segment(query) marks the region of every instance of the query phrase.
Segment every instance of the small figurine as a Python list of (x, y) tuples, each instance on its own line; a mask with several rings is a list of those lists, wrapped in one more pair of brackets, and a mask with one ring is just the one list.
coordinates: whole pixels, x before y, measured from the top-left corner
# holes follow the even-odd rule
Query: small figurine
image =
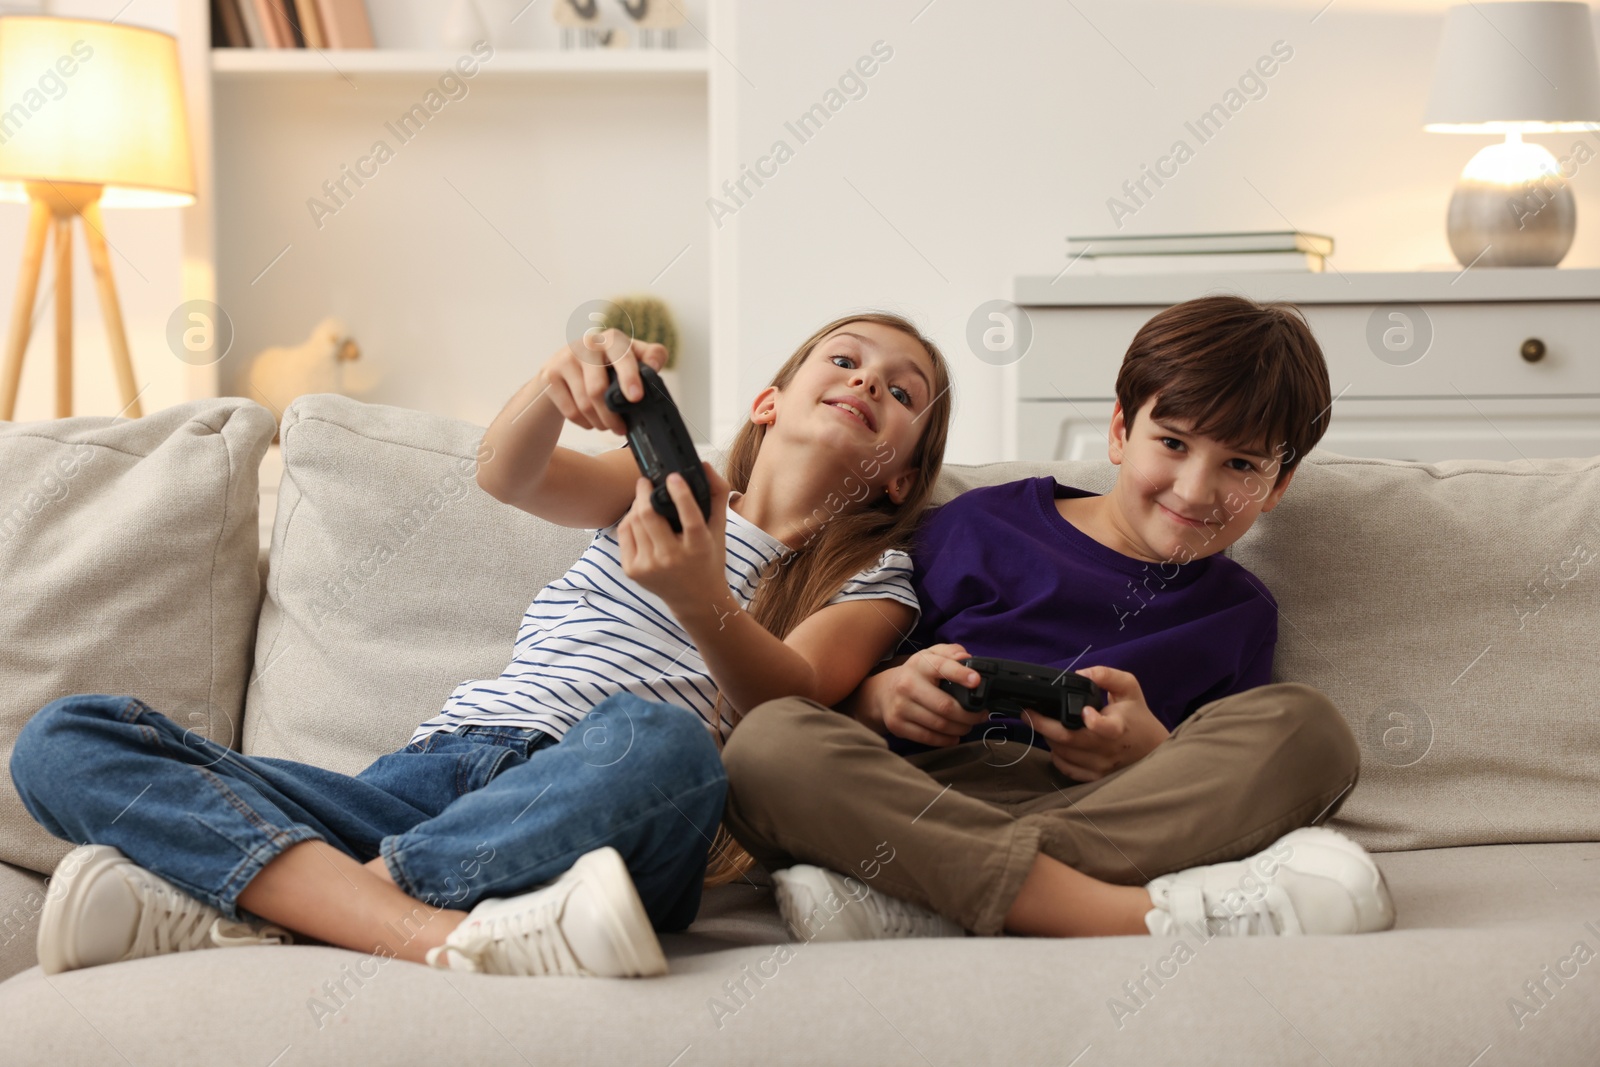
[[(249, 369), (250, 387), (254, 397), (273, 410), (281, 426), (284, 410), (296, 397), (313, 393), (332, 392), (347, 395), (366, 394), (376, 385), (379, 375), (367, 368), (356, 366), (360, 351), (354, 340), (348, 336), (340, 319), (329, 317), (318, 324), (307, 340), (299, 345), (267, 348), (256, 356)], [(279, 434), (275, 433), (273, 443), (279, 443)]]
[(639, 32), (639, 47), (646, 49), (677, 49), (677, 31), (685, 22), (685, 15), (675, 0), (619, 0), (620, 4)]
[(561, 29), (561, 46), (564, 51), (575, 48), (592, 49), (600, 47), (612, 48), (622, 46), (626, 41), (626, 32), (613, 28), (603, 28), (598, 0), (557, 0), (552, 9), (553, 19)]

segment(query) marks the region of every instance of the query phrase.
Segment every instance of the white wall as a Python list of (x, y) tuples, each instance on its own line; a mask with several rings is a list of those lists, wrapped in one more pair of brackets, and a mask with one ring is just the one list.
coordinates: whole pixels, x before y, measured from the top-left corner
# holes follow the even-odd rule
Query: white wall
[[(674, 308), (685, 358), (685, 415), (692, 425), (705, 423), (706, 363), (691, 357), (706, 349), (707, 250), (699, 201), (706, 183), (705, 92), (691, 83), (666, 80), (642, 94), (633, 85), (591, 85), (564, 95), (561, 81), (494, 75), (492, 58), (405, 144), (387, 127), (435, 83), (429, 76), (359, 81), (359, 92), (332, 81), (248, 82), (219, 85), (215, 98), (218, 125), (236, 131), (217, 143), (219, 302), (233, 318), (241, 355), (302, 340), (325, 315), (337, 314), (381, 379), (364, 401), (435, 411), (487, 425), (544, 360), (565, 342), (568, 318), (579, 304), (624, 293), (651, 292)], [(353, 194), (334, 214), (313, 219), (307, 200), (336, 204), (320, 187), (368, 154), (380, 138), (395, 152)], [(256, 397), (243, 374), (249, 363), (229, 357), (222, 365), (223, 393)]]
[[(947, 458), (970, 463), (999, 458), (1004, 370), (979, 362), (965, 346), (965, 323), (976, 304), (1009, 296), (1012, 276), (1061, 271), (1065, 236), (1118, 233), (1105, 201), (1184, 136), (1196, 155), (1122, 226), (1123, 234), (1296, 228), (1335, 237), (1332, 265), (1342, 271), (1454, 267), (1443, 223), (1456, 175), (1487, 138), (1427, 134), (1421, 129), (1444, 4), (1418, 11), (1335, 2), (1312, 23), (1323, 0), (1251, 8), (1112, 0), (1000, 4), (915, 0), (868, 5), (839, 0), (800, 4), (743, 3), (739, 15), (739, 66), (757, 86), (740, 95), (738, 160), (751, 163), (781, 136), (796, 155), (723, 226), (737, 241), (740, 275), (741, 396), (750, 397), (810, 330), (843, 310), (869, 304), (906, 312), (929, 329), (955, 367), (957, 403)], [(882, 39), (895, 55), (811, 142), (801, 145), (782, 125), (821, 97), (844, 69)], [(1278, 39), (1294, 53), (1212, 141), (1201, 145), (1182, 126), (1210, 106)], [(1600, 168), (1597, 161), (1574, 179), (1580, 221), (1577, 241), (1562, 266), (1600, 265)], [(1577, 134), (1536, 138), (1562, 156)]]

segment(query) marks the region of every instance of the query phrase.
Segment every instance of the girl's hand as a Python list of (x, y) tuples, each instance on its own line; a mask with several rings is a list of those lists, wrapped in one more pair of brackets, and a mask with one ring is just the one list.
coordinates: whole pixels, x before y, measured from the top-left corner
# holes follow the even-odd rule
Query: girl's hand
[(902, 665), (882, 671), (865, 679), (858, 691), (855, 707), (858, 717), (866, 716), (868, 722), (881, 722), (886, 732), (904, 739), (936, 747), (952, 747), (976, 725), (988, 720), (986, 713), (965, 711), (953, 696), (939, 687), (940, 679), (946, 679), (970, 688), (980, 680), (977, 673), (959, 662), (970, 654), (959, 644), (938, 644), (917, 652)]
[(626, 433), (626, 423), (605, 405), (604, 396), (609, 384), (606, 366), (613, 366), (625, 396), (636, 401), (643, 398), (643, 387), (637, 366), (641, 360), (659, 372), (667, 357), (666, 347), (630, 338), (620, 330), (612, 328), (603, 331), (589, 330), (584, 333), (576, 351), (570, 345), (561, 347), (537, 372), (544, 379), (544, 393), (568, 421), (587, 429), (607, 429), (620, 435)]
[(726, 610), (731, 596), (726, 577), (726, 508), (731, 486), (709, 462), (701, 462), (710, 486), (711, 510), (709, 520), (702, 515), (691, 489), (681, 475), (674, 473), (667, 480), (667, 489), (677, 509), (683, 533), (675, 535), (666, 519), (656, 512), (650, 501), (651, 482), (642, 476), (637, 479), (634, 503), (617, 525), (623, 573), (662, 599), (682, 622), (686, 611)]
[(1057, 770), (1078, 781), (1095, 781), (1144, 757), (1171, 734), (1146, 705), (1139, 683), (1131, 673), (1102, 666), (1076, 670), (1105, 690), (1108, 699), (1103, 710), (1085, 706), (1083, 713), (1084, 729), (1070, 730), (1054, 719), (1026, 710), (1023, 717), (1047, 741)]

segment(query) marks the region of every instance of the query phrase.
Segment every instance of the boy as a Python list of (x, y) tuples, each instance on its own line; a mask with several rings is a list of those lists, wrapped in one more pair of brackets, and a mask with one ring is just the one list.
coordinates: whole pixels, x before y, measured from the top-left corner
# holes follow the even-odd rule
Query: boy
[[(1009, 933), (1038, 935), (1346, 933), (1388, 929), (1395, 911), (1380, 871), (1358, 844), (1318, 824), (1334, 813), (1357, 780), (1359, 752), (1349, 728), (1324, 694), (1299, 683), (1270, 684), (1277, 604), (1256, 577), (1220, 553), (1282, 499), (1298, 462), (1325, 433), (1331, 400), (1326, 365), (1309, 328), (1292, 307), (1220, 295), (1182, 303), (1153, 317), (1133, 339), (1118, 376), (1108, 444), (1118, 481), (1103, 497), (1040, 478), (972, 490), (929, 515), (914, 545), (914, 585), (923, 609), (904, 662), (869, 677), (838, 712), (798, 697), (769, 702), (748, 713), (723, 750), (730, 783), (724, 823), (750, 854), (774, 872), (779, 906), (795, 937), (806, 940)], [(1033, 713), (999, 724), (961, 708), (937, 682), (977, 683), (959, 659), (970, 654), (1031, 661), (1083, 674), (1107, 691), (1106, 707), (1086, 710), (1080, 731)]]

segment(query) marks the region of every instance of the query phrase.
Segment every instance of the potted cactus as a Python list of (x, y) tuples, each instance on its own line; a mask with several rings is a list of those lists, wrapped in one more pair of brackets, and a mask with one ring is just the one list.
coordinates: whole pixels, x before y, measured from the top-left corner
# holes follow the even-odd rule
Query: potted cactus
[(667, 360), (661, 372), (662, 381), (676, 400), (680, 394), (680, 379), (676, 369), (679, 343), (678, 330), (669, 307), (659, 298), (644, 294), (615, 297), (604, 317), (603, 326), (607, 328), (617, 328), (638, 340), (665, 345), (667, 352)]

